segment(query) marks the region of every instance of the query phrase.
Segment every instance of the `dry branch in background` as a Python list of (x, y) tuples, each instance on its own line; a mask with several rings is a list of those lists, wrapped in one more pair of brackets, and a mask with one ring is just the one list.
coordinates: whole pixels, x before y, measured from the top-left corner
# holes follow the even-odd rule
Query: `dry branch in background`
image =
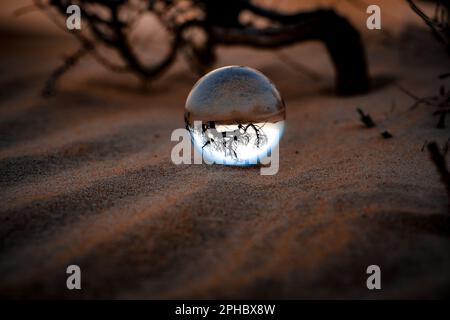
[(442, 153), (440, 152), (438, 145), (434, 142), (428, 144), (428, 148), (430, 155), (431, 159), (435, 165), (437, 170), (441, 177), (441, 179), (445, 186), (450, 199), (450, 173), (447, 167), (445, 156), (446, 156), (446, 152)]
[(411, 8), (416, 14), (420, 16), (425, 23), (429, 26), (437, 40), (443, 44), (449, 54), (450, 54), (450, 0), (435, 0), (436, 5), (434, 15), (433, 17), (428, 16), (425, 12), (416, 5), (415, 1), (411, 0), (407, 0)]
[[(424, 105), (435, 108), (433, 112), (433, 116), (439, 116), (438, 124), (435, 126), (439, 129), (446, 129), (446, 117), (450, 112), (450, 90), (446, 88), (443, 84), (439, 86), (438, 94), (432, 96), (424, 97), (419, 97), (408, 90), (397, 84), (397, 87), (403, 92), (410, 97), (416, 101), (409, 109), (414, 109), (420, 105)], [(439, 78), (444, 79), (440, 75)]]
[[(116, 71), (121, 70), (133, 73), (145, 81), (158, 77), (172, 64), (178, 53), (182, 53), (191, 68), (199, 74), (206, 72), (215, 62), (215, 48), (220, 45), (241, 45), (264, 49), (273, 49), (306, 41), (320, 41), (324, 43), (333, 62), (336, 72), (336, 88), (339, 94), (355, 94), (367, 91), (369, 87), (369, 81), (365, 50), (359, 34), (349, 21), (332, 10), (319, 10), (286, 14), (259, 6), (247, 0), (75, 0), (34, 0), (37, 6), (47, 12), (52, 19), (59, 20), (66, 18), (66, 8), (73, 3), (81, 7), (84, 30), (80, 32), (71, 32), (81, 41), (83, 49), (87, 44), (93, 49), (89, 51), (99, 62)], [(158, 61), (144, 62), (137, 52), (136, 46), (131, 40), (130, 34), (137, 21), (145, 15), (152, 15), (168, 34), (163, 41), (167, 42), (168, 51)], [(258, 18), (266, 21), (265, 27), (259, 27), (254, 23), (242, 23), (241, 18), (243, 12), (249, 12)], [(119, 55), (120, 64), (113, 62), (107, 56), (100, 53), (99, 47), (107, 47)], [(64, 72), (55, 72), (50, 83), (54, 85), (56, 78)], [(146, 52), (145, 57), (152, 56), (153, 52)], [(59, 70), (68, 70), (64, 67)]]

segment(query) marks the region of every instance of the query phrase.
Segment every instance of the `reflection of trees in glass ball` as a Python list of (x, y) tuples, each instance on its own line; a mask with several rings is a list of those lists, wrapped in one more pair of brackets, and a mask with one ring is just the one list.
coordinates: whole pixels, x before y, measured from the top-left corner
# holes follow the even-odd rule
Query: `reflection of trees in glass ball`
[(185, 116), (186, 126), (191, 133), (193, 142), (195, 146), (209, 162), (232, 165), (243, 165), (255, 163), (269, 153), (271, 149), (277, 145), (283, 133), (285, 116), (285, 105), (278, 91), (270, 80), (261, 73), (248, 67), (230, 66), (217, 69), (204, 76), (195, 84), (186, 101)]

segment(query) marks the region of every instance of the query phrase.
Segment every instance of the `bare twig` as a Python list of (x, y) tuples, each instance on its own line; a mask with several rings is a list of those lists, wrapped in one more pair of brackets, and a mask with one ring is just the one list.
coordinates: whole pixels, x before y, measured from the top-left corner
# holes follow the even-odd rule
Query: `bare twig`
[(444, 129), (446, 127), (445, 122), (447, 114), (450, 114), (450, 90), (446, 90), (445, 86), (443, 85), (440, 86), (437, 95), (421, 98), (417, 96), (401, 86), (397, 84), (396, 86), (403, 92), (416, 101), (410, 108), (410, 110), (415, 108), (421, 104), (424, 104), (438, 109), (433, 112), (433, 115), (439, 115), (439, 119), (436, 127), (440, 129)]
[(398, 84), (395, 84), (399, 89), (407, 95), (409, 96), (417, 102), (411, 106), (411, 110), (412, 109), (416, 107), (421, 103), (428, 104), (426, 105), (434, 106), (434, 105), (430, 100), (431, 97), (420, 98), (403, 87)]
[(360, 119), (361, 121), (366, 127), (371, 128), (376, 126), (374, 122), (369, 114), (365, 114), (363, 110), (359, 108), (357, 108), (357, 111), (360, 115)]
[(63, 64), (55, 70), (47, 80), (44, 88), (42, 92), (42, 96), (50, 96), (53, 94), (56, 83), (59, 78), (65, 73), (78, 63), (80, 59), (94, 48), (88, 44), (84, 44), (86, 45), (79, 49), (74, 53), (65, 59)]
[(426, 146), (427, 146), (428, 142), (429, 141), (425, 140), (421, 148), (421, 152), (423, 152), (424, 151)]
[(387, 131), (383, 131), (381, 134), (381, 136), (385, 139), (389, 139), (393, 137), (393, 136), (390, 132), (386, 130)]
[(428, 148), (430, 155), (431, 159), (435, 165), (439, 174), (440, 174), (441, 178), (441, 180), (444, 184), (446, 188), (448, 194), (450, 199), (450, 173), (448, 170), (445, 158), (445, 155), (441, 153), (438, 146), (435, 142), (432, 142), (428, 144)]
[(432, 31), (435, 36), (445, 47), (448, 52), (450, 52), (450, 2), (447, 0), (437, 0), (436, 3), (435, 17), (433, 19), (427, 15), (417, 6), (413, 0), (406, 0), (410, 6), (413, 11), (423, 20)]

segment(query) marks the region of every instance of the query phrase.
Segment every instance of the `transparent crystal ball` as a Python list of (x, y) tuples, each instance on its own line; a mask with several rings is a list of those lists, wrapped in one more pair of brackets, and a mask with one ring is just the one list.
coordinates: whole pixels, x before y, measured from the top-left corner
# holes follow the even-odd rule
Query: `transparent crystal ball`
[(259, 163), (261, 159), (266, 157), (279, 142), (282, 136), (285, 124), (285, 104), (274, 84), (262, 73), (252, 68), (239, 66), (227, 66), (212, 71), (201, 78), (193, 87), (187, 99), (185, 107), (185, 116), (186, 128), (190, 131), (193, 143), (198, 152), (202, 154), (205, 160), (219, 164), (232, 165), (250, 165)]

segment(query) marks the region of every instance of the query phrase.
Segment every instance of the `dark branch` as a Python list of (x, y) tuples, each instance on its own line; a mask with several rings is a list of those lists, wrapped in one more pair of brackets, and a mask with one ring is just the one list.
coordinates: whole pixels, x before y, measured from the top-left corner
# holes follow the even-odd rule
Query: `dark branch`
[(47, 97), (53, 95), (57, 80), (65, 73), (73, 67), (78, 63), (80, 59), (94, 48), (88, 44), (86, 44), (74, 53), (65, 59), (63, 64), (54, 71), (47, 80), (44, 88), (42, 92), (42, 95)]
[(313, 12), (298, 14), (298, 23), (263, 29), (247, 27), (243, 28), (233, 28), (213, 27), (211, 31), (216, 42), (228, 45), (245, 45), (265, 49), (278, 48), (296, 43), (308, 41), (323, 41), (327, 48), (336, 70), (336, 86), (339, 93), (345, 95), (366, 92), (369, 88), (369, 81), (365, 51), (358, 33), (348, 21), (331, 10), (319, 10)]
[(445, 155), (441, 153), (438, 146), (435, 142), (432, 142), (428, 144), (428, 148), (430, 155), (431, 159), (435, 165), (439, 174), (440, 174), (441, 178), (441, 180), (444, 184), (446, 188), (448, 194), (450, 199), (450, 174), (448, 170), (445, 158)]
[[(358, 32), (348, 21), (331, 10), (321, 10), (288, 14), (264, 8), (254, 4), (247, 0), (191, 0), (189, 5), (177, 5), (181, 2), (169, 0), (149, 1), (144, 11), (153, 13), (170, 36), (168, 40), (170, 49), (163, 58), (155, 63), (147, 64), (140, 59), (130, 41), (129, 29), (131, 22), (122, 21), (120, 13), (131, 2), (127, 0), (79, 0), (83, 18), (87, 23), (91, 35), (89, 39), (79, 33), (73, 33), (82, 43), (88, 41), (94, 49), (98, 42), (117, 51), (125, 65), (124, 69), (134, 73), (146, 81), (162, 74), (174, 61), (178, 52), (182, 51), (189, 60), (189, 65), (200, 72), (210, 67), (214, 61), (214, 50), (217, 45), (244, 45), (260, 48), (272, 49), (307, 41), (319, 41), (325, 44), (336, 70), (336, 83), (337, 91), (342, 94), (355, 94), (367, 91), (369, 87), (369, 81), (365, 51)], [(248, 10), (271, 21), (267, 28), (259, 29), (241, 24), (239, 20), (240, 12)], [(44, 9), (48, 7), (56, 8), (60, 15), (64, 17), (67, 6), (72, 3), (67, 0), (35, 0), (39, 8)], [(192, 28), (202, 29), (205, 35), (205, 42), (199, 46), (186, 36), (186, 31)], [(109, 67), (113, 65), (100, 57), (96, 50), (92, 50), (92, 54), (103, 64)], [(188, 19), (181, 19), (189, 10), (202, 12)], [(108, 13), (106, 17), (95, 11), (100, 7)], [(144, 13), (139, 11), (137, 15)]]

